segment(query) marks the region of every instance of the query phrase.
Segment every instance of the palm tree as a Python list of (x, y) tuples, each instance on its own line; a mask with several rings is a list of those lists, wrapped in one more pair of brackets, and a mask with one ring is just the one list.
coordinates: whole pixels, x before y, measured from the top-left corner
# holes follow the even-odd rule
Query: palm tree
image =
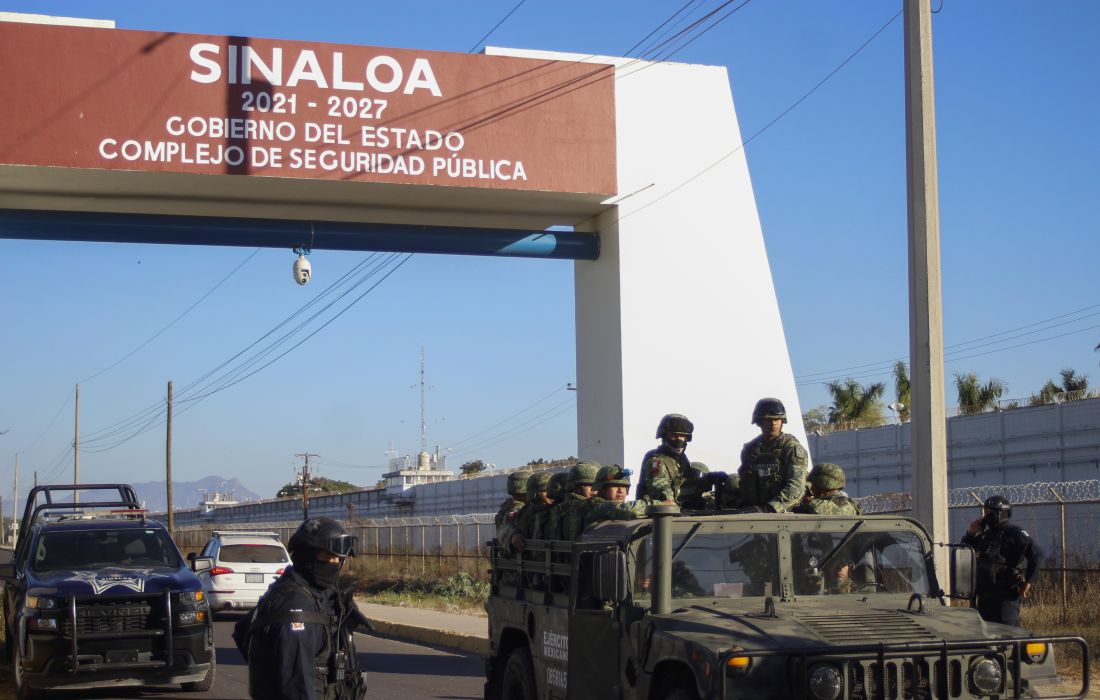
[(827, 389), (833, 398), (833, 402), (828, 411), (829, 424), (843, 428), (855, 428), (881, 424), (883, 420), (883, 406), (880, 400), (885, 390), (884, 383), (875, 383), (864, 386), (853, 379), (849, 378), (842, 381), (834, 381), (826, 384)]
[(1055, 403), (1061, 391), (1060, 387), (1051, 380), (1048, 379), (1038, 394), (1033, 394), (1029, 397), (1028, 406), (1040, 406)]
[(994, 407), (1007, 388), (1007, 384), (998, 378), (991, 378), (983, 386), (974, 371), (970, 371), (965, 375), (956, 373), (955, 378), (958, 397), (958, 405), (961, 414), (968, 415), (983, 412)]
[(903, 360), (899, 360), (895, 363), (893, 371), (896, 401), (901, 407), (898, 412), (899, 420), (904, 423), (908, 421), (910, 416), (911, 400), (911, 390), (909, 374), (907, 365)]
[(1065, 393), (1063, 400), (1070, 401), (1083, 398), (1087, 395), (1088, 387), (1088, 380), (1087, 375), (1077, 375), (1074, 369), (1070, 368), (1063, 368), (1060, 372), (1062, 383), (1062, 389)]

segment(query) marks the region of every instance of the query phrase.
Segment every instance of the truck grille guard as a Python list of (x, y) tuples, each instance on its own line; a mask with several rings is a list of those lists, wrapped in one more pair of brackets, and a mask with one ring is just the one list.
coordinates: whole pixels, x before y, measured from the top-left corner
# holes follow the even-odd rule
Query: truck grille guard
[[(74, 675), (79, 672), (109, 669), (138, 668), (163, 668), (172, 666), (174, 658), (174, 630), (171, 592), (167, 590), (154, 598), (144, 597), (151, 602), (160, 599), (165, 621), (163, 626), (149, 626), (143, 630), (127, 630), (81, 633), (78, 621), (78, 601), (105, 601), (104, 596), (79, 596), (72, 594), (68, 595), (67, 610), (71, 625), (70, 653), (69, 658), (69, 673)], [(163, 637), (165, 641), (164, 660), (152, 661), (118, 662), (99, 664), (80, 664), (80, 641), (98, 641), (118, 639), (151, 638)], [(155, 614), (149, 614), (148, 619), (155, 619)], [(125, 598), (115, 598), (120, 601)]]
[[(1038, 696), (1046, 700), (1076, 700), (1087, 696), (1090, 685), (1090, 662), (1087, 643), (1082, 637), (1052, 636), (1005, 639), (981, 639), (947, 642), (905, 642), (813, 647), (795, 651), (788, 649), (751, 650), (737, 648), (723, 654), (723, 664), (728, 657), (784, 657), (792, 660), (792, 677), (800, 679), (795, 698), (812, 698), (809, 689), (809, 669), (816, 664), (829, 664), (842, 671), (844, 690), (840, 697), (860, 697), (866, 700), (890, 700), (919, 697), (940, 700), (962, 697), (967, 684), (968, 669), (959, 662), (958, 655), (984, 656), (997, 659), (1003, 670), (1012, 672), (1002, 677), (1002, 692), (994, 693), (996, 697), (1018, 699), (1025, 697), (1020, 679), (1025, 645), (1031, 643), (1048, 644), (1048, 655), (1053, 653), (1052, 644), (1069, 644), (1077, 646), (1081, 652), (1082, 686), (1079, 693), (1070, 695)], [(931, 673), (924, 677), (930, 680), (925, 696), (915, 688), (906, 687), (905, 671), (899, 668), (926, 669)], [(866, 675), (858, 681), (864, 692), (854, 694), (852, 674), (857, 667)], [(721, 693), (724, 698), (729, 675), (722, 673)]]

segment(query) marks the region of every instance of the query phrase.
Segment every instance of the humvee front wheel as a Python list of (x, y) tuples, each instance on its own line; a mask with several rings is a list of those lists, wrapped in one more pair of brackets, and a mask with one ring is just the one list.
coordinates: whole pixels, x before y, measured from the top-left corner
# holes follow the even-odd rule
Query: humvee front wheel
[(511, 652), (505, 665), (501, 687), (501, 700), (536, 700), (537, 693), (532, 660), (529, 650), (525, 647), (519, 647)]
[(700, 698), (694, 688), (690, 688), (686, 686), (677, 686), (668, 691), (664, 696), (664, 700), (697, 700)]

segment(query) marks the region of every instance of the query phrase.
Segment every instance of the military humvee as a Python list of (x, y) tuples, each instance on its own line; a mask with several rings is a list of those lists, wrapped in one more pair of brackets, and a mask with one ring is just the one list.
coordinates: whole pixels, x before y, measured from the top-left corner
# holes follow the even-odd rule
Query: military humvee
[[(521, 558), (508, 557), (493, 543), (491, 596), (488, 602), (490, 647), (485, 690), (486, 699), (583, 698), (779, 698), (839, 699), (1083, 697), (1088, 690), (1088, 649), (1081, 637), (1034, 637), (1023, 629), (984, 622), (973, 608), (948, 605), (932, 565), (932, 544), (925, 530), (913, 519), (891, 516), (849, 516), (681, 514), (671, 506), (654, 506), (649, 519), (600, 523), (589, 528), (579, 542), (528, 542)], [(1058, 691), (1053, 657), (1078, 646), (1083, 679), (1076, 695)], [(951, 548), (951, 591), (968, 598), (973, 590), (974, 554), (967, 548)]]

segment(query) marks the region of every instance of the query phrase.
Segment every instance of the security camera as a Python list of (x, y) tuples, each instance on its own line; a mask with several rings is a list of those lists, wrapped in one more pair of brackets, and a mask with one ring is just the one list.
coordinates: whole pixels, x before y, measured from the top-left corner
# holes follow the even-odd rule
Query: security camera
[(300, 285), (307, 285), (311, 278), (311, 265), (307, 258), (303, 254), (299, 254), (293, 265), (293, 273), (295, 282)]

